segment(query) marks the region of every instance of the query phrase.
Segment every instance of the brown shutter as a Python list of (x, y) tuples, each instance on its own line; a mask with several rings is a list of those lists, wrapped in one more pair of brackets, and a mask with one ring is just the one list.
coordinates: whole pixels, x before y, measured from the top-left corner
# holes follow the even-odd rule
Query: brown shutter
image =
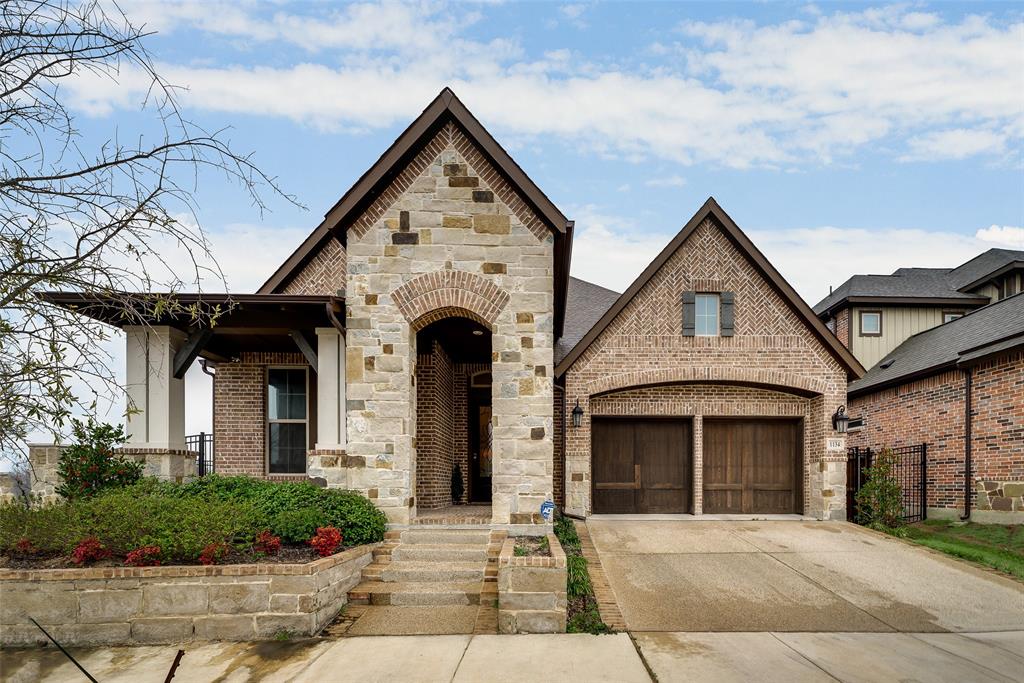
[(682, 305), (683, 309), (682, 326), (682, 335), (691, 337), (695, 335), (695, 292), (691, 291), (682, 292)]
[(726, 337), (734, 335), (734, 292), (720, 292), (720, 335)]

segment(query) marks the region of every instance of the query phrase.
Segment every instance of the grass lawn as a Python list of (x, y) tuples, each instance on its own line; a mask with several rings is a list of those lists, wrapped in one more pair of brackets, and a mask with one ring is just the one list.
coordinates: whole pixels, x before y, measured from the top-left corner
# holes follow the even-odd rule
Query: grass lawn
[(944, 520), (930, 520), (907, 527), (907, 538), (914, 542), (962, 559), (968, 560), (1006, 573), (1020, 580), (1024, 580), (1024, 525), (1003, 525), (970, 523), (960, 525)]

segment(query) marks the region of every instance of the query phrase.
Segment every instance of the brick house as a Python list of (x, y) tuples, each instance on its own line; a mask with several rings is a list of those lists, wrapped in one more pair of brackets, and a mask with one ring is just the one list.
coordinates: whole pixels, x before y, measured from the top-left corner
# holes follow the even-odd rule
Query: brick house
[(1006, 523), (1024, 521), (1024, 294), (1015, 294), (908, 338), (871, 368), (864, 377), (849, 384), (850, 445), (877, 448), (927, 444), (927, 515), (936, 518), (952, 518), (969, 512), (973, 520)]
[[(214, 374), (214, 424), (217, 472), (274, 478), (311, 478), (323, 485), (359, 490), (375, 501), (393, 524), (408, 524), (450, 508), (454, 493), (494, 525), (520, 533), (540, 533), (549, 525), (541, 511), (549, 500), (580, 516), (603, 512), (737, 513), (800, 513), (820, 518), (845, 518), (845, 447), (830, 418), (845, 399), (846, 384), (864, 369), (711, 198), (623, 295), (568, 276), (574, 227), (452, 93), (446, 88), (326, 215), (323, 221), (255, 294), (178, 294), (181, 304), (225, 307), (215, 326), (196, 326), (185, 313), (166, 311), (143, 326), (126, 326), (128, 393), (137, 412), (128, 419), (129, 445), (135, 452), (190, 457), (184, 446), (184, 372), (199, 357)], [(55, 292), (51, 301), (118, 325), (103, 302)]]

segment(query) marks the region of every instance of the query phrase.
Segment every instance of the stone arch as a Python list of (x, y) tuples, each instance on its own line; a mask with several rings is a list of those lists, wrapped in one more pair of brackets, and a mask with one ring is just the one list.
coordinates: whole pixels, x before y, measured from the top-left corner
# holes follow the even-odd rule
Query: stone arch
[(601, 377), (587, 384), (586, 394), (592, 396), (629, 388), (652, 385), (682, 383), (735, 383), (806, 394), (825, 394), (828, 388), (826, 381), (782, 371), (741, 367), (724, 368), (720, 367), (678, 367), (650, 370), (637, 371)]
[(443, 270), (421, 275), (395, 289), (391, 295), (392, 300), (415, 331), (443, 318), (458, 316), (471, 318), (493, 330), (494, 323), (509, 301), (509, 294), (485, 278), (465, 271)]

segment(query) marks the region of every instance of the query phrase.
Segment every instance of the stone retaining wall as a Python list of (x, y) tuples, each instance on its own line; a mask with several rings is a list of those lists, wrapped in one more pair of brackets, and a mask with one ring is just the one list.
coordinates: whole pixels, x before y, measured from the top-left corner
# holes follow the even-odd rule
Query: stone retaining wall
[(499, 558), (498, 585), (498, 616), (499, 632), (504, 634), (525, 633), (562, 633), (566, 630), (567, 596), (567, 565), (566, 556), (555, 535), (551, 532), (547, 535), (552, 557), (527, 556), (519, 557), (514, 555), (515, 537), (505, 539)]
[(375, 543), (355, 548), (306, 564), (250, 564), (244, 565), (99, 568), (40, 570), (0, 570), (0, 644), (5, 646), (46, 644), (45, 636), (27, 619), (32, 616), (63, 645), (166, 643), (196, 639), (242, 641), (272, 637), (284, 630), (296, 635), (313, 635), (337, 615), (347, 601), (347, 592), (360, 581), (362, 568), (371, 562)]

